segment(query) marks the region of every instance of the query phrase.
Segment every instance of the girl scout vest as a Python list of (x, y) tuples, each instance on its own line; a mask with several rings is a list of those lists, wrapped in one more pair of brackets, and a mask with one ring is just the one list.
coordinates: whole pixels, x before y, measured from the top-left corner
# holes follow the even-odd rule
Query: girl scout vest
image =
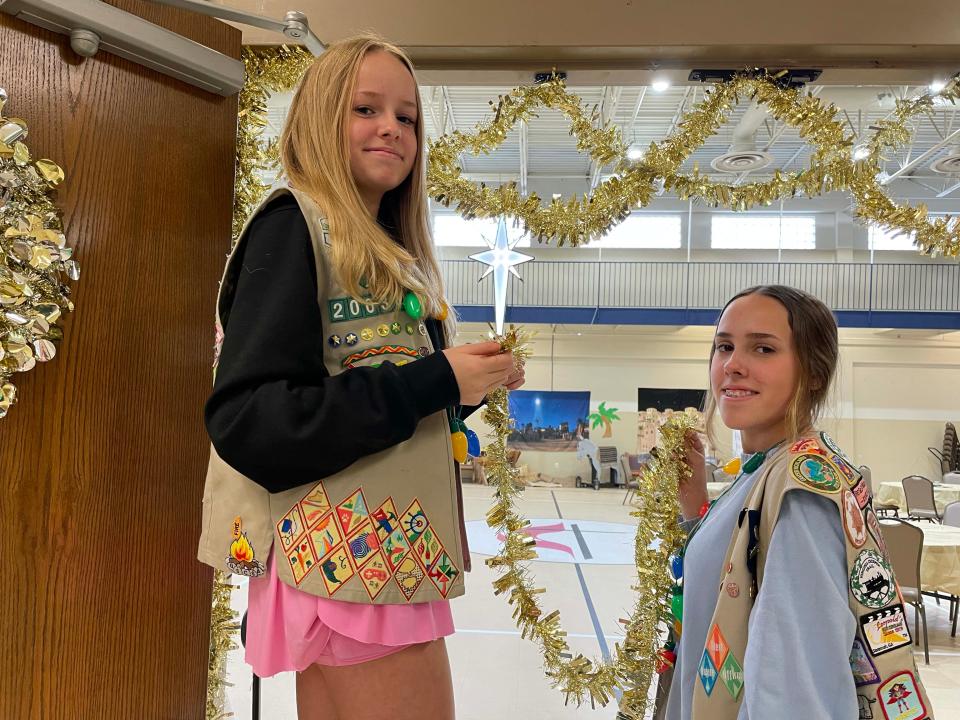
[[(279, 493), (270, 493), (226, 464), (212, 447), (203, 499), (202, 533), (198, 556), (201, 561), (225, 572), (261, 577), (272, 546), (280, 580), (312, 595), (365, 604), (407, 604), (446, 599), (463, 594), (463, 553), (459, 529), (460, 507), (446, 412), (441, 411), (421, 420), (410, 440), (359, 460), (342, 471), (317, 482)], [(319, 304), (326, 319), (325, 366), (331, 377), (359, 366), (411, 362), (435, 352), (424, 324), (398, 308), (358, 302), (341, 287), (326, 256), (331, 240), (327, 224), (315, 202), (296, 190), (280, 189), (273, 192), (260, 207), (281, 194), (292, 192), (306, 218), (315, 257)], [(221, 314), (228, 315), (238, 263), (236, 247), (227, 262), (217, 303), (218, 350), (222, 343)]]
[[(762, 585), (765, 558), (785, 493), (795, 490), (818, 493), (836, 503), (846, 539), (849, 606), (858, 623), (850, 661), (861, 717), (881, 720), (921, 720), (933, 718), (931, 704), (921, 684), (912, 653), (913, 642), (905, 614), (905, 605), (889, 561), (869, 489), (863, 477), (826, 433), (819, 433), (794, 443), (788, 450), (769, 457), (747, 498), (725, 558), (716, 606), (694, 686), (692, 720), (736, 720), (743, 695), (744, 681), (742, 665), (748, 640), (748, 620), (758, 588)], [(815, 588), (809, 598), (815, 603)]]

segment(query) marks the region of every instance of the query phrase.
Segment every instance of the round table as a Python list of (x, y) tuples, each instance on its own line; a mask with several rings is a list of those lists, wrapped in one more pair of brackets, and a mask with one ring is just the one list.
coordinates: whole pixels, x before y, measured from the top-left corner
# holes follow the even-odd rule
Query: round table
[(924, 531), (923, 551), (921, 563), (921, 582), (925, 591), (940, 591), (947, 594), (960, 595), (960, 528), (925, 522), (911, 522)]
[[(893, 504), (905, 512), (906, 504), (901, 482), (882, 482), (876, 494), (876, 502), (880, 504)], [(938, 511), (942, 513), (945, 506), (951, 502), (960, 501), (960, 485), (950, 484), (934, 483), (934, 500)]]

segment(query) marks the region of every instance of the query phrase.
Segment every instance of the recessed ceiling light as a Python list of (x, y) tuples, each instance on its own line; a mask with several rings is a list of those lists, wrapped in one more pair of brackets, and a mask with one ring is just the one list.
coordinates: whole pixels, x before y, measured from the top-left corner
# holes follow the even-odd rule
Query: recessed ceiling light
[(947, 83), (946, 81), (941, 79), (937, 79), (930, 83), (929, 88), (931, 92), (938, 93), (946, 87)]
[(651, 86), (654, 91), (658, 92), (662, 92), (668, 89), (671, 85), (669, 81), (664, 79), (660, 79), (654, 81)]
[(640, 159), (644, 156), (645, 152), (644, 148), (638, 145), (634, 144), (628, 148), (627, 152), (627, 156), (629, 160), (636, 161)]

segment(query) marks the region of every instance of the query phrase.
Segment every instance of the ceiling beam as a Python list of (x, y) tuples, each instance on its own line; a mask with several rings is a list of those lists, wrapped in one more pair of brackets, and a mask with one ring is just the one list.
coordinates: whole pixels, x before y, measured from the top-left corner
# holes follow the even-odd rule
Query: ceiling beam
[[(623, 88), (620, 86), (605, 86), (603, 90), (603, 95), (600, 108), (600, 123), (601, 127), (606, 125), (615, 116), (616, 110)], [(598, 164), (595, 160), (591, 160), (590, 171), (590, 188), (591, 192), (596, 188), (600, 181), (602, 166)]]
[(527, 121), (521, 120), (519, 129), (520, 159), (520, 180), (519, 184), (520, 194), (524, 196), (527, 194), (528, 176), (528, 128)]

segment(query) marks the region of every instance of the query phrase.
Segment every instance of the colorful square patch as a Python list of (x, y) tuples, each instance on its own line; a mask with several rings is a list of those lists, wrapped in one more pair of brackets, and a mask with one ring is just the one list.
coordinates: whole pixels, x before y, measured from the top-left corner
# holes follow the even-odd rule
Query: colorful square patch
[(912, 641), (903, 608), (903, 604), (897, 604), (882, 610), (860, 616), (860, 623), (863, 635), (870, 653), (874, 658), (898, 648), (911, 645)]
[(427, 527), (428, 521), (424, 512), (419, 502), (415, 499), (401, 517), (400, 526), (410, 544), (413, 545)]
[(305, 524), (299, 506), (295, 505), (277, 524), (277, 531), (284, 551), (289, 550), (297, 541), (303, 533), (305, 529)]
[(454, 582), (459, 575), (460, 571), (445, 551), (442, 551), (433, 565), (428, 571), (428, 575), (435, 585), (442, 596), (446, 598)]
[(400, 564), (395, 573), (394, 576), (398, 586), (408, 602), (410, 601), (422, 583), (425, 577), (425, 573), (413, 556), (407, 556)]
[(332, 596), (354, 575), (354, 570), (349, 558), (349, 552), (341, 545), (335, 549), (331, 555), (320, 563), (321, 573), (328, 593)]
[(378, 551), (369, 557), (365, 565), (357, 571), (363, 585), (371, 599), (374, 601), (389, 581), (390, 577), (390, 573), (382, 553)]
[(399, 528), (399, 520), (394, 502), (391, 498), (387, 498), (387, 500), (378, 508), (371, 513), (371, 518), (375, 526), (378, 536), (382, 542), (396, 530)]
[(395, 572), (409, 551), (410, 547), (404, 533), (397, 527), (382, 543), (382, 548), (391, 572)]
[(443, 548), (436, 535), (432, 527), (428, 526), (414, 544), (414, 550), (421, 561), (424, 568), (429, 568), (436, 560)]
[(707, 696), (710, 696), (716, 684), (718, 677), (717, 669), (712, 660), (707, 650), (704, 650), (698, 669), (698, 675)]
[(300, 542), (291, 550), (286, 553), (295, 581), (297, 585), (307, 576), (317, 563), (317, 558), (311, 545), (312, 544), (305, 539)]
[(318, 558), (325, 558), (342, 540), (342, 535), (339, 527), (333, 514), (331, 512), (309, 531), (309, 535), (312, 542)]
[(348, 539), (347, 543), (355, 565), (358, 569), (366, 563), (379, 549), (380, 543), (371, 523), (367, 520), (357, 532)]
[(734, 700), (738, 698), (740, 692), (744, 684), (744, 677), (742, 668), (732, 653), (728, 653), (727, 657), (719, 673), (719, 677)]
[(321, 482), (311, 490), (300, 502), (300, 507), (307, 527), (313, 526), (327, 512), (331, 509), (331, 504)]
[(913, 674), (908, 671), (903, 671), (885, 681), (877, 690), (877, 697), (885, 720), (922, 720), (927, 717), (927, 710)]
[(729, 647), (717, 624), (714, 624), (708, 636), (707, 640), (706, 649), (713, 663), (715, 669), (722, 667), (729, 651)]
[(336, 511), (338, 519), (344, 535), (349, 536), (366, 521), (369, 515), (367, 509), (365, 499), (361, 490), (359, 489), (337, 506)]
[(859, 637), (855, 637), (850, 657), (850, 664), (856, 686), (858, 687), (875, 684), (880, 682), (880, 677), (872, 660), (865, 650), (864, 646)]

